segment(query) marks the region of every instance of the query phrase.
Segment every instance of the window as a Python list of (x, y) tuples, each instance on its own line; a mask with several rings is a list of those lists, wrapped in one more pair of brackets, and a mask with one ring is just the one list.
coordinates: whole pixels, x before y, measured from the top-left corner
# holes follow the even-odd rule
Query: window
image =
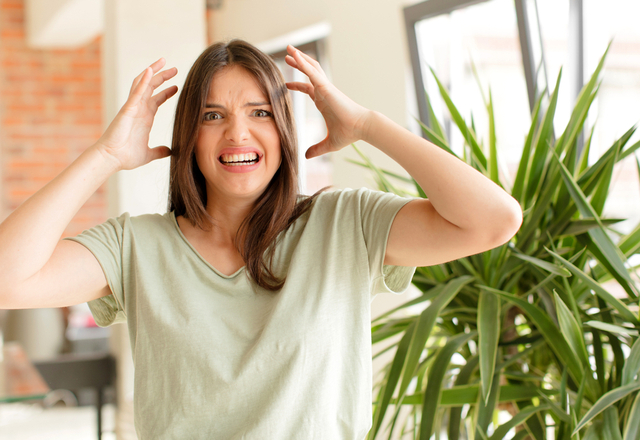
[[(323, 117), (309, 97), (299, 92), (291, 93), (294, 113), (297, 126), (299, 157), (299, 186), (302, 194), (312, 194), (324, 187), (332, 184), (332, 164), (330, 155), (323, 155), (309, 160), (304, 157), (306, 150), (326, 137), (326, 125)], [(271, 56), (281, 70), (286, 81), (308, 82), (307, 76), (287, 65), (284, 59), (287, 53), (286, 48), (287, 44), (292, 44), (311, 57), (319, 61), (329, 76), (324, 50), (326, 40), (331, 30), (329, 23), (320, 23), (257, 45), (260, 49)]]
[[(432, 67), (449, 91), (454, 102), (468, 121), (472, 113), (478, 130), (485, 138), (486, 113), (473, 70), (475, 65), (484, 91), (491, 87), (496, 119), (496, 135), (504, 172), (513, 177), (520, 156), (524, 135), (528, 129), (530, 110), (535, 97), (544, 90), (553, 90), (561, 66), (563, 71), (555, 122), (556, 133), (563, 129), (567, 122), (579, 91), (595, 68), (609, 42), (613, 41), (605, 66), (602, 85), (586, 124), (587, 131), (595, 124), (591, 153), (592, 161), (600, 156), (621, 135), (640, 120), (640, 30), (634, 20), (640, 13), (640, 3), (634, 0), (615, 0), (606, 4), (595, 0), (444, 0), (429, 0), (404, 9), (420, 119), (428, 120), (424, 90), (436, 99), (432, 100), (435, 113), (448, 129), (453, 150), (460, 153), (464, 141), (446, 120), (447, 112), (438, 99), (439, 93), (428, 66)], [(626, 233), (640, 221), (640, 204), (628, 202), (640, 199), (637, 171), (634, 158), (630, 157), (617, 166), (604, 217), (631, 219), (614, 227)], [(640, 134), (636, 133), (628, 145), (640, 140)]]

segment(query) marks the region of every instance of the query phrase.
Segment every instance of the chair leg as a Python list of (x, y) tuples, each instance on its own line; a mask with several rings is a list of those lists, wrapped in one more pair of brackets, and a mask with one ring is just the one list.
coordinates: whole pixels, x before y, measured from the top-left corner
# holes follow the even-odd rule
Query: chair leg
[(97, 399), (96, 403), (97, 407), (97, 422), (98, 440), (102, 440), (102, 417), (103, 395), (103, 388), (97, 388)]

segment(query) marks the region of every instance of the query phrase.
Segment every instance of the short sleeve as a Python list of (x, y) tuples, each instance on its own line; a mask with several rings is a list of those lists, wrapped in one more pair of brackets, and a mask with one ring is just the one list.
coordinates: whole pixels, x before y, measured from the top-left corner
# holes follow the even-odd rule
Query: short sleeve
[(383, 292), (402, 293), (409, 287), (416, 267), (383, 265), (389, 233), (396, 215), (402, 207), (414, 199), (400, 197), (395, 194), (369, 190), (363, 188), (357, 192), (360, 197), (362, 230), (369, 257), (370, 276), (372, 281), (371, 288), (372, 295)]
[(77, 242), (84, 246), (94, 255), (101, 266), (112, 293), (113, 294), (87, 302), (97, 324), (103, 328), (112, 324), (126, 321), (123, 275), (123, 257), (126, 253), (125, 230), (130, 222), (129, 214), (125, 213), (120, 217), (107, 220), (106, 222), (95, 227), (84, 231), (76, 237), (70, 237), (65, 239)]

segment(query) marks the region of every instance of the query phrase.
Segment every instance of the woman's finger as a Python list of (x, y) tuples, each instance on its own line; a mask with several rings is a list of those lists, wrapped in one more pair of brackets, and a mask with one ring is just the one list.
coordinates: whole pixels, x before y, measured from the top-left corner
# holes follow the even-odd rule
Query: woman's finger
[(151, 161), (159, 159), (170, 156), (171, 154), (171, 149), (166, 146), (158, 146), (160, 147), (150, 148), (149, 151), (148, 155), (149, 161)]
[(296, 62), (297, 68), (308, 76), (314, 86), (321, 84), (326, 81), (326, 77), (322, 74), (312, 65), (303, 57), (301, 52), (292, 46), (288, 46), (287, 50)]
[(290, 66), (295, 68), (298, 69), (298, 67), (297, 63), (294, 58), (290, 55), (286, 55), (285, 58), (285, 62), (290, 65)]
[[(153, 74), (157, 73), (161, 68), (165, 65), (166, 61), (164, 58), (160, 58), (149, 66), (149, 68), (151, 68)], [(141, 79), (144, 75), (146, 72), (148, 68), (147, 69), (137, 76), (133, 81), (130, 91), (130, 93), (133, 93), (133, 91), (139, 83)]]
[(323, 73), (324, 73), (320, 64), (317, 60), (307, 54), (303, 52), (298, 50), (298, 51), (305, 60), (319, 71)]
[(161, 72), (153, 76), (149, 82), (149, 86), (145, 92), (144, 99), (150, 98), (158, 87), (168, 80), (174, 77), (177, 73), (177, 68), (171, 68)]
[(314, 89), (313, 85), (309, 83), (297, 82), (287, 82), (286, 85), (289, 90), (293, 90), (301, 92), (307, 94), (313, 100), (315, 100), (315, 96)]
[(132, 103), (137, 103), (142, 97), (147, 89), (149, 83), (153, 75), (153, 72), (150, 66), (143, 73), (142, 77), (141, 77), (136, 86), (132, 90), (129, 97), (128, 102)]
[[(293, 46), (289, 45), (292, 49), (286, 48), (292, 53), (297, 52), (306, 62), (314, 68), (320, 73), (326, 76), (326, 75), (319, 62), (315, 59), (309, 55), (299, 50)], [(293, 56), (291, 59), (293, 60)], [(286, 61), (286, 56), (285, 59)]]
[(155, 105), (156, 109), (170, 98), (175, 95), (178, 90), (178, 86), (172, 86), (162, 91), (157, 94), (152, 98)]
[(163, 83), (168, 80), (176, 76), (177, 72), (177, 68), (173, 67), (173, 68), (168, 69), (159, 73), (154, 76), (150, 82), (150, 85), (155, 88), (159, 87)]
[(310, 159), (330, 152), (331, 150), (329, 144), (329, 137), (327, 136), (324, 140), (312, 146), (306, 151), (305, 155), (306, 159)]

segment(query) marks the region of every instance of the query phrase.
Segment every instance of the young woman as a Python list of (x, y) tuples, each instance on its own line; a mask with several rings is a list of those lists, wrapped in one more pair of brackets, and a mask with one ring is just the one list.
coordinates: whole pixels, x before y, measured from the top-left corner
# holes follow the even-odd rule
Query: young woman
[[(166, 62), (157, 60), (134, 80), (129, 98), (103, 136), (61, 174), (22, 205), (0, 225), (0, 308), (60, 307), (88, 301), (97, 322), (103, 326), (123, 320), (128, 324), (135, 367), (135, 424), (140, 439), (363, 439), (371, 426), (371, 370), (370, 303), (372, 296), (383, 291), (401, 292), (408, 286), (415, 266), (432, 265), (481, 252), (509, 241), (521, 224), (521, 211), (517, 202), (489, 180), (453, 156), (393, 123), (381, 114), (357, 105), (331, 84), (317, 62), (289, 45), (286, 63), (307, 75), (312, 83), (286, 83), (270, 58), (245, 42), (236, 40), (211, 46), (196, 61), (187, 78), (177, 106), (172, 147), (148, 148), (148, 136), (157, 108), (178, 91), (175, 86), (153, 94), (176, 70), (161, 70)], [(336, 151), (362, 138), (401, 164), (419, 183), (430, 199), (410, 200), (366, 189), (325, 192), (307, 198), (297, 195), (297, 161), (295, 128), (287, 89), (308, 94), (326, 120), (328, 137), (307, 150), (307, 158)], [(78, 209), (111, 174), (171, 155), (169, 211), (166, 215), (120, 216), (67, 241), (59, 238)]]

